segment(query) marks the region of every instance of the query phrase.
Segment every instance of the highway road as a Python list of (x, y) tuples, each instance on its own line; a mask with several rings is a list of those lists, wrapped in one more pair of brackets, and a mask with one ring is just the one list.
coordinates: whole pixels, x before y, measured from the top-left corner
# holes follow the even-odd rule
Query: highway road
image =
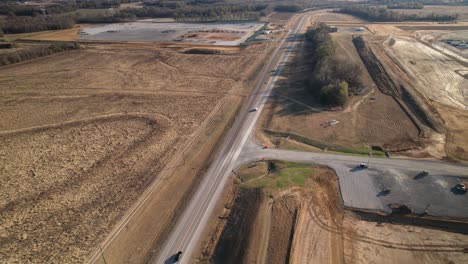
[[(277, 79), (285, 63), (288, 59), (304, 30), (307, 21), (308, 15), (304, 13), (297, 18), (292, 28), (287, 34), (278, 47), (259, 77), (259, 81), (248, 100), (236, 119), (224, 142), (223, 146), (210, 166), (192, 199), (169, 236), (158, 255), (151, 263), (172, 263), (174, 254), (180, 251), (184, 252), (180, 263), (188, 263), (197, 243), (200, 239), (202, 233), (206, 226), (215, 206), (221, 195), (225, 185), (235, 166), (238, 158), (254, 127)], [(257, 112), (249, 112), (249, 109), (258, 107)], [(273, 77), (270, 72), (274, 69), (276, 70)]]

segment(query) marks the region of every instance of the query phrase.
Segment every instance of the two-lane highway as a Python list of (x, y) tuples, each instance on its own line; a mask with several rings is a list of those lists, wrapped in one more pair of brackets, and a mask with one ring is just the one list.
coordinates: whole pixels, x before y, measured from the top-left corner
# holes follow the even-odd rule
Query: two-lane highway
[[(200, 239), (202, 233), (206, 226), (216, 204), (220, 197), (226, 183), (249, 136), (255, 125), (277, 79), (290, 54), (296, 45), (304, 30), (307, 21), (308, 15), (304, 13), (299, 16), (291, 29), (275, 51), (269, 62), (262, 72), (257, 86), (253, 91), (247, 102), (237, 118), (233, 126), (229, 132), (221, 149), (217, 156), (210, 166), (195, 194), (166, 241), (156, 259), (150, 262), (159, 264), (164, 263), (172, 263), (173, 257), (178, 251), (182, 251), (183, 253), (180, 263), (188, 263), (197, 243)], [(249, 112), (248, 109), (258, 107), (257, 111)], [(276, 69), (274, 76), (271, 76), (270, 71)]]

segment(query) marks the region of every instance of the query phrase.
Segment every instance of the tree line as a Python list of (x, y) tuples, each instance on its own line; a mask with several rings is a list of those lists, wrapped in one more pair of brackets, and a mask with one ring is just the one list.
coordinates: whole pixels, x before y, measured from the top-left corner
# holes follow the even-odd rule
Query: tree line
[(9, 17), (0, 22), (0, 30), (5, 34), (11, 34), (52, 30), (64, 29), (73, 27), (75, 24), (75, 20), (72, 16), (66, 15), (40, 15), (36, 16), (21, 16)]
[(390, 10), (385, 7), (377, 6), (367, 6), (359, 5), (355, 6), (342, 7), (336, 11), (342, 13), (350, 14), (355, 16), (369, 21), (386, 22), (414, 21), (452, 21), (458, 19), (458, 14), (446, 15), (439, 15), (432, 13), (428, 15), (404, 14), (396, 12)]
[(296, 12), (302, 10), (301, 6), (293, 3), (289, 4), (277, 4), (263, 1), (255, 2), (244, 0), (169, 0), (145, 1), (143, 8), (128, 8), (94, 13), (83, 12), (77, 9), (90, 8), (102, 8), (119, 7), (121, 3), (133, 2), (138, 0), (77, 0), (73, 2), (65, 2), (54, 5), (46, 6), (42, 9), (38, 7), (26, 6), (15, 3), (8, 3), (0, 4), (0, 14), (4, 15), (0, 20), (0, 28), (6, 34), (22, 33), (71, 28), (76, 23), (112, 23), (133, 21), (140, 18), (174, 18), (178, 21), (213, 21), (236, 20), (257, 20), (261, 17), (269, 14), (274, 10), (281, 12)]
[(35, 46), (25, 49), (21, 49), (17, 51), (11, 52), (0, 53), (0, 65), (2, 66), (20, 62), (31, 59), (45, 56), (60, 52), (71, 50), (76, 50), (80, 48), (79, 44), (75, 42), (57, 42), (47, 45), (39, 45)]
[(362, 70), (360, 66), (347, 60), (342, 59), (335, 55), (335, 46), (327, 26), (321, 25), (315, 29), (309, 29), (306, 33), (307, 48), (312, 55), (311, 59), (312, 65), (312, 72), (307, 81), (308, 88), (310, 92), (318, 96), (321, 102), (326, 105), (337, 106), (341, 106), (345, 105), (348, 99), (349, 93), (357, 91), (362, 85), (360, 77)]
[(402, 2), (400, 3), (395, 3), (387, 4), (387, 8), (390, 9), (422, 9), (424, 8), (424, 4), (420, 2)]

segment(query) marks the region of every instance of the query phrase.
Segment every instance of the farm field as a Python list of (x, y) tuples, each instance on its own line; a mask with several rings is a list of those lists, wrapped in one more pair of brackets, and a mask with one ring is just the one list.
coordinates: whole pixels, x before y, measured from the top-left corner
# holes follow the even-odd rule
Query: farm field
[(405, 263), (464, 263), (467, 259), (464, 249), (468, 243), (468, 237), (462, 227), (445, 230), (447, 223), (428, 220), (426, 224), (433, 227), (424, 227), (423, 220), (397, 215), (385, 217), (342, 209), (337, 177), (331, 170), (317, 166), (277, 161), (249, 163), (237, 169), (232, 185), (225, 190), (227, 194), (225, 200), (221, 203), (201, 249), (201, 253), (198, 259), (199, 263), (207, 263), (223, 261), (223, 263), (250, 263), (254, 262), (279, 263), (310, 263), (391, 263), (395, 261)]
[[(261, 44), (253, 45), (243, 50), (211, 55), (186, 54), (181, 51), (146, 45), (115, 44), (111, 45), (84, 45), (81, 50), (59, 54), (0, 68), (0, 115), (2, 119), (0, 126), (0, 207), (0, 238), (3, 242), (0, 251), (0, 263), (28, 262), (33, 256), (36, 262), (83, 263), (139, 198), (151, 187), (157, 191), (157, 203), (152, 207), (160, 217), (156, 226), (134, 225), (127, 225), (139, 239), (124, 249), (111, 249), (105, 252), (107, 261), (112, 261), (112, 257), (122, 260), (128, 252), (133, 252), (131, 263), (147, 255), (153, 242), (159, 239), (174, 215), (185, 194), (196, 180), (197, 175), (242, 101), (248, 93), (246, 83), (261, 61), (265, 46)], [(162, 187), (157, 183), (161, 181), (166, 182)]]

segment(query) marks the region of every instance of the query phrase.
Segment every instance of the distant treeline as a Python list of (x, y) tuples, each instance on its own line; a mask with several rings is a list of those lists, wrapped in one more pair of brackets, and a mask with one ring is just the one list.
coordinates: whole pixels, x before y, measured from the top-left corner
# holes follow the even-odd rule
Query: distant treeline
[(299, 5), (291, 4), (279, 4), (275, 6), (274, 11), (279, 12), (298, 12), (302, 10), (304, 8)]
[(52, 30), (64, 29), (73, 27), (75, 23), (75, 19), (73, 17), (65, 15), (40, 15), (36, 16), (26, 16), (10, 17), (0, 22), (0, 32), (3, 32), (5, 34), (10, 34), (30, 32), (35, 32), (39, 31)]
[(466, 5), (468, 4), (468, 0), (370, 0), (368, 4), (377, 5), (389, 5), (396, 4), (415, 3), (419, 3), (425, 5), (444, 5), (455, 6)]
[(31, 16), (40, 15), (49, 14), (47, 15), (55, 14), (59, 14), (71, 12), (75, 11), (78, 9), (101, 9), (114, 8), (119, 7), (121, 3), (135, 2), (138, 0), (95, 0), (91, 1), (81, 0), (77, 0), (72, 2), (63, 2), (50, 5), (45, 5), (44, 7), (36, 6), (24, 5), (13, 2), (0, 3), (0, 15)]
[(312, 55), (311, 60), (313, 65), (313, 69), (308, 81), (308, 88), (311, 93), (318, 95), (322, 103), (326, 105), (339, 106), (345, 105), (348, 99), (348, 93), (357, 91), (362, 85), (360, 77), (362, 71), (360, 66), (348, 60), (339, 59), (335, 54), (335, 46), (327, 27), (322, 25), (315, 29), (309, 29), (306, 34), (307, 48)]
[(40, 45), (18, 50), (19, 51), (0, 53), (0, 64), (2, 66), (20, 62), (31, 59), (45, 56), (64, 51), (71, 50), (76, 50), (80, 48), (78, 43), (72, 42), (56, 42), (58, 43), (53, 43), (49, 45)]
[[(269, 14), (274, 10), (281, 12), (296, 12), (302, 10), (302, 5), (293, 4), (277, 4), (265, 1), (255, 2), (244, 0), (158, 0), (144, 1), (142, 8), (118, 8), (122, 3), (133, 2), (138, 0), (77, 0), (73, 2), (63, 2), (41, 8), (36, 6), (27, 6), (14, 2), (0, 3), (0, 23), (0, 28), (7, 34), (33, 32), (37, 31), (70, 28), (76, 23), (110, 23), (131, 21), (142, 18), (174, 18), (178, 21), (212, 21), (235, 20), (257, 20), (261, 17)], [(102, 12), (86, 12), (85, 8), (93, 8), (102, 9)]]
[(420, 2), (405, 2), (401, 3), (395, 3), (389, 4), (388, 3), (387, 8), (392, 9), (422, 9), (424, 8), (424, 4)]
[(343, 13), (350, 14), (369, 21), (388, 22), (411, 21), (452, 21), (458, 19), (458, 14), (446, 15), (437, 15), (433, 13), (424, 16), (413, 14), (404, 14), (389, 10), (385, 7), (369, 6), (365, 6), (360, 5), (356, 6), (352, 6), (340, 8), (337, 12)]

